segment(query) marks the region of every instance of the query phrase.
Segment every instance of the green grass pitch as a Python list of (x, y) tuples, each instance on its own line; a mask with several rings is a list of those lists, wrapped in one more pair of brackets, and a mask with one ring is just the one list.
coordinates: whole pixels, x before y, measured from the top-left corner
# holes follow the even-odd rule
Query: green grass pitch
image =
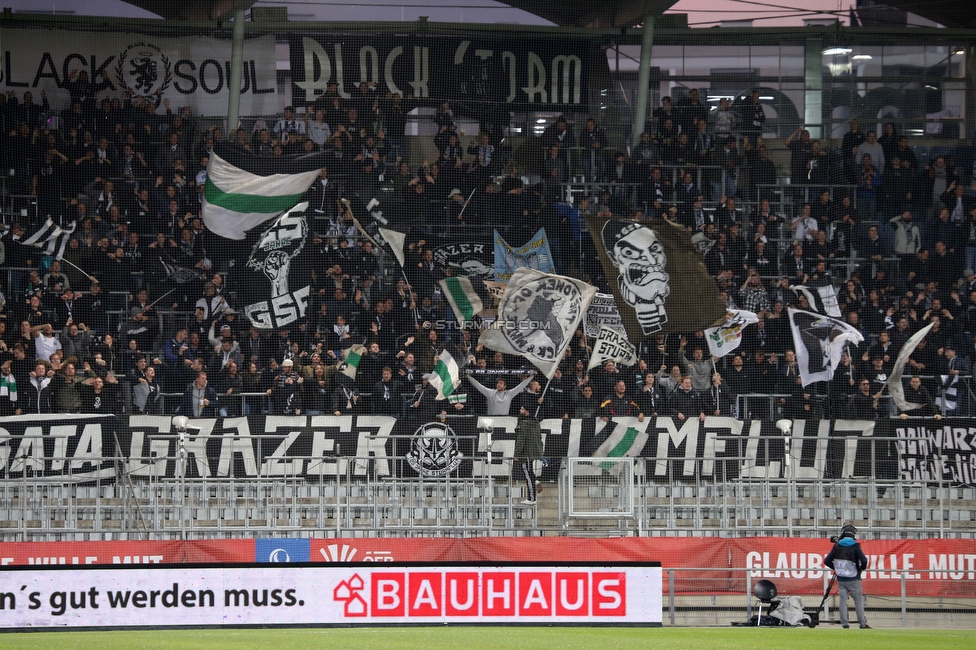
[(7, 650), (33, 649), (84, 650), (170, 650), (262, 649), (285, 650), (311, 649), (320, 650), (435, 650), (441, 648), (456, 650), (505, 649), (574, 650), (580, 648), (598, 648), (602, 650), (660, 648), (678, 650), (718, 648), (732, 650), (820, 650), (846, 647), (861, 650), (898, 650), (902, 648), (916, 650), (970, 650), (976, 647), (976, 630), (862, 630), (823, 626), (815, 629), (685, 628), (611, 628), (523, 627), (457, 627), (269, 629), (184, 630), (26, 633), (0, 634), (0, 646)]

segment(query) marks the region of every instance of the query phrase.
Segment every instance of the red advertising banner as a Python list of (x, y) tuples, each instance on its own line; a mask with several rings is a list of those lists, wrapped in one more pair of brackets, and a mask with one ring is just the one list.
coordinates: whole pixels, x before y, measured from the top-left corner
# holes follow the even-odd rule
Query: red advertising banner
[[(368, 538), (259, 540), (264, 554), (257, 558), (254, 539), (232, 540), (62, 542), (0, 543), (0, 565), (236, 563), (298, 561), (339, 564), (410, 562), (432, 565), (468, 562), (660, 562), (667, 576), (667, 569), (715, 569), (711, 571), (675, 571), (676, 594), (743, 593), (760, 579), (774, 580), (780, 593), (802, 595), (822, 593), (829, 572), (824, 571), (823, 558), (833, 546), (828, 539), (764, 537), (746, 538), (666, 538), (654, 537), (598, 539), (563, 537), (486, 538)], [(908, 591), (916, 595), (976, 597), (976, 540), (950, 539), (882, 540), (860, 542), (870, 564), (863, 576), (867, 592), (878, 595), (899, 595), (901, 588), (901, 574), (905, 572)], [(274, 553), (278, 545), (289, 552)]]
[[(482, 538), (398, 538), (310, 539), (310, 559), (314, 562), (468, 562), (490, 561), (543, 562), (588, 561), (661, 562), (663, 566), (728, 567), (727, 541), (714, 538), (615, 538), (599, 539), (564, 537), (486, 537)], [(680, 560), (688, 560), (691, 564), (673, 563)]]
[(254, 561), (254, 539), (227, 539), (223, 540), (165, 541), (79, 541), (57, 542), (0, 542), (0, 565), (99, 565), (124, 564), (240, 563)]

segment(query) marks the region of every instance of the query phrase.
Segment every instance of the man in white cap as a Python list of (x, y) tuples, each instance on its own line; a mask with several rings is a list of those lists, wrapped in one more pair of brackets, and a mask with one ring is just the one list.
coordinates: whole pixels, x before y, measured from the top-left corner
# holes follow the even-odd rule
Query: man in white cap
[(279, 373), (274, 381), (274, 387), (266, 391), (267, 396), (273, 396), (274, 413), (278, 415), (300, 415), (302, 407), (302, 384), (304, 380), (302, 376), (294, 370), (294, 363), (292, 359), (287, 358), (282, 361)]
[(457, 225), (463, 222), (463, 213), (467, 202), (459, 188), (453, 188), (448, 196), (447, 213), (448, 226)]

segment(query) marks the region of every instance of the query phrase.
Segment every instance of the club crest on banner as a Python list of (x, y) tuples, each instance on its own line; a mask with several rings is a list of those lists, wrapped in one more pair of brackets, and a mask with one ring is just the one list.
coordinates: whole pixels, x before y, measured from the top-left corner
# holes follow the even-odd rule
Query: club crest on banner
[(449, 267), (453, 269), (455, 276), (473, 279), (494, 279), (494, 250), (490, 243), (478, 242), (454, 242), (437, 246), (433, 251), (434, 262), (443, 270)]
[(429, 422), (419, 427), (410, 442), (410, 448), (406, 455), (407, 463), (423, 478), (437, 478), (446, 477), (456, 470), (463, 460), (463, 455), (460, 450), (457, 441), (457, 436), (451, 427), (444, 423), (436, 422)]
[(170, 62), (159, 47), (151, 43), (143, 42), (138, 42), (130, 45), (126, 49), (119, 53), (115, 69), (115, 75), (117, 83), (122, 91), (128, 91), (137, 96), (147, 96), (163, 93), (172, 84), (172, 67)]

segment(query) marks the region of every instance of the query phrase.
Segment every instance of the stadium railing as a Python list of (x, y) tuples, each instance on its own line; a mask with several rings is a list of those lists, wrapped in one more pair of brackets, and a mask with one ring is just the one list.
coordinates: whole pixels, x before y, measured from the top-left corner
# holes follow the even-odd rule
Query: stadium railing
[[(94, 466), (113, 468), (111, 477), (98, 480), (76, 458), (62, 457), (50, 460), (78, 476), (46, 477), (35, 472), (33, 458), (13, 457), (5, 480), (0, 481), (0, 541), (53, 541), (69, 539), (190, 539), (235, 537), (259, 533), (285, 537), (507, 535), (738, 537), (825, 537), (835, 532), (839, 522), (854, 523), (866, 539), (976, 538), (976, 488), (947, 480), (901, 479), (897, 459), (891, 452), (895, 438), (859, 438), (857, 455), (818, 461), (805, 455), (800, 443), (819, 439), (797, 437), (790, 463), (757, 464), (755, 456), (735, 455), (685, 458), (569, 459), (561, 466), (556, 488), (543, 491), (536, 506), (522, 504), (526, 492), (509, 456), (473, 457), (464, 476), (453, 470), (442, 477), (418, 477), (408, 456), (366, 457), (336, 449), (320, 457), (298, 455), (278, 460), (259, 451), (251, 477), (235, 476), (229, 467), (223, 477), (186, 476), (178, 455), (131, 459), (107, 456)], [(768, 459), (782, 454), (783, 438), (765, 438), (756, 453)], [(274, 470), (282, 461), (303, 468), (302, 476), (283, 476)]]

